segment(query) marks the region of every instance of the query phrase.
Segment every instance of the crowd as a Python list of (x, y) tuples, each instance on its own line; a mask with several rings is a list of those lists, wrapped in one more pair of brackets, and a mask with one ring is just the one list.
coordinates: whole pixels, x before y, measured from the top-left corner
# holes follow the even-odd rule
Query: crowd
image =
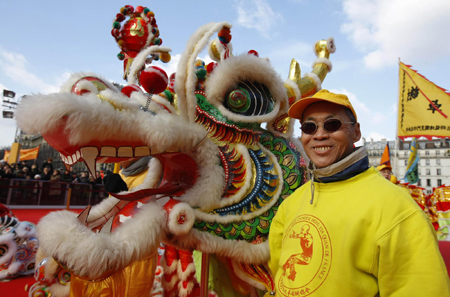
[(40, 166), (34, 163), (30, 165), (28, 162), (24, 161), (17, 163), (9, 164), (3, 160), (0, 161), (0, 178), (7, 178), (35, 180), (59, 181), (71, 183), (81, 183), (102, 184), (103, 172), (97, 172), (97, 179), (87, 172), (75, 172), (72, 167), (68, 168), (54, 168), (52, 158), (49, 158)]

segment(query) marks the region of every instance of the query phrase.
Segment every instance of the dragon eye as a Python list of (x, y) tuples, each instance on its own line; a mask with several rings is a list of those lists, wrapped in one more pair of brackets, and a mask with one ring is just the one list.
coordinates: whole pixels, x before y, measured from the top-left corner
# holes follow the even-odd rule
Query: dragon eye
[(264, 115), (271, 112), (276, 104), (267, 87), (261, 83), (249, 81), (242, 81), (233, 89), (231, 89), (224, 99), (223, 106), (232, 112), (245, 116), (255, 116)]
[(227, 105), (232, 109), (235, 111), (240, 112), (244, 112), (249, 108), (250, 104), (250, 100), (248, 98), (248, 94), (243, 90), (237, 89), (230, 92), (227, 99)]

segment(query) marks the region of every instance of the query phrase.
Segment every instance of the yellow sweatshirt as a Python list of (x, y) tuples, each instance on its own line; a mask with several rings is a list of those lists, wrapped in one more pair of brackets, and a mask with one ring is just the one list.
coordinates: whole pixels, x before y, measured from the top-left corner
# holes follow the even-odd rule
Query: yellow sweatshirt
[(399, 296), (450, 296), (450, 284), (446, 268), (439, 250), (434, 229), (423, 212), (409, 195), (402, 189), (383, 178), (374, 168), (370, 168), (351, 179), (329, 183), (315, 183), (314, 200), (311, 205), (311, 181), (304, 185), (282, 203), (271, 225), (269, 240), (271, 258), (269, 264), (270, 269), (275, 277), (277, 296)]

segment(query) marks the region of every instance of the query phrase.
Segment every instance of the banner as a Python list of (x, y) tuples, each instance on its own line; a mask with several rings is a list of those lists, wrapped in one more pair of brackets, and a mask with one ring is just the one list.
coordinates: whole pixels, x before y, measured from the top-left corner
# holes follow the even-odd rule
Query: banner
[(406, 65), (400, 62), (399, 81), (398, 126), (398, 137), (403, 140), (408, 137), (425, 137), (431, 140), (432, 137), (450, 137), (450, 95), (445, 89), (441, 88), (430, 81), (416, 71), (412, 69), (410, 65)]
[[(21, 149), (19, 153), (20, 154), (19, 161), (33, 160), (37, 159), (38, 154), (40, 147), (39, 145), (38, 147), (30, 149)], [(4, 156), (3, 160), (7, 162), (8, 162), (8, 160), (10, 152), (9, 150), (5, 150)]]
[(8, 90), (4, 89), (3, 92), (3, 97), (14, 98), (15, 96), (15, 92)]
[(420, 158), (417, 152), (417, 139), (414, 137), (411, 143), (410, 150), (410, 154), (408, 160), (408, 162), (404, 179), (405, 179), (405, 182), (408, 182), (412, 184), (417, 183), (419, 179), (418, 168)]
[(38, 147), (30, 149), (21, 149), (20, 152), (20, 156), (19, 161), (33, 160), (37, 159), (38, 154), (40, 147), (39, 145)]

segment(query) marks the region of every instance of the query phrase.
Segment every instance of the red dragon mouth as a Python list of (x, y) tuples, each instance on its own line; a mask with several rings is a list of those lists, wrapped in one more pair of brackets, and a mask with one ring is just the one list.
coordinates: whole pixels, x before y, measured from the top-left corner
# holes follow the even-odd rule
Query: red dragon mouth
[(47, 143), (59, 152), (62, 160), (68, 167), (81, 160), (86, 164), (90, 173), (96, 177), (96, 163), (115, 163), (141, 157), (151, 156), (159, 160), (163, 169), (159, 181), (155, 187), (122, 194), (117, 194), (109, 193), (113, 196), (121, 200), (132, 201), (156, 195), (169, 196), (180, 196), (195, 184), (198, 176), (198, 167), (194, 159), (187, 154), (182, 152), (165, 152), (152, 155), (151, 148), (141, 140), (127, 141), (126, 146), (120, 145), (124, 142), (117, 139), (97, 140), (92, 140), (82, 145), (74, 146), (69, 143), (69, 133), (66, 128), (67, 116), (58, 127), (47, 133), (42, 134)]

